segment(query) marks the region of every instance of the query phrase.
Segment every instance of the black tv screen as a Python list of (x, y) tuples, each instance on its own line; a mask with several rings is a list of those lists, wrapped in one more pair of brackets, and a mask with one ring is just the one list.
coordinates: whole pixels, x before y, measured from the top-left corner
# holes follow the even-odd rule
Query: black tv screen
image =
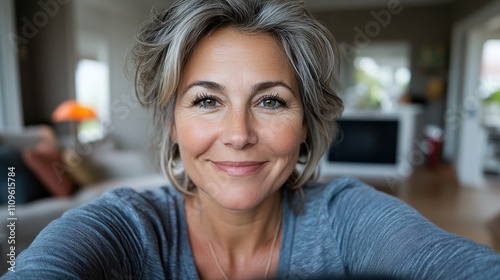
[(396, 120), (376, 120), (372, 121), (364, 120), (338, 120), (339, 131), (336, 139), (329, 149), (328, 157), (328, 161), (335, 162), (374, 164), (396, 164), (397, 160), (398, 126), (399, 122)]

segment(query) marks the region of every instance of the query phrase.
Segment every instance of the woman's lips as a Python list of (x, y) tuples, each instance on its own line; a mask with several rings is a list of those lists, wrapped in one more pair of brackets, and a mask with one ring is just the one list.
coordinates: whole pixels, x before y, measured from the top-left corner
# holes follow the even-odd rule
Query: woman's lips
[(216, 167), (230, 175), (239, 176), (243, 176), (252, 174), (256, 172), (260, 167), (264, 165), (265, 162), (235, 162), (226, 161), (222, 162), (213, 162)]

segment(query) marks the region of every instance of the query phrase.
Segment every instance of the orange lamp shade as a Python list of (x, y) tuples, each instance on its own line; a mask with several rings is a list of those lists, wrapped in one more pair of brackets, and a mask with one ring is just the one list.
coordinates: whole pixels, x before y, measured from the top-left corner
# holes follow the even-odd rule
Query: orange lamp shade
[(89, 107), (81, 105), (74, 100), (68, 100), (59, 105), (52, 114), (52, 120), (55, 122), (74, 121), (78, 122), (89, 119), (93, 119), (97, 118), (97, 117), (93, 109)]

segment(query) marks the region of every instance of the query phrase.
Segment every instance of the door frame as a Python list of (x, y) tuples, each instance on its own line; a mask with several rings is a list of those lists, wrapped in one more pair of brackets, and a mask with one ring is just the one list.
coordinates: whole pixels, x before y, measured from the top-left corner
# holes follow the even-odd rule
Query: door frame
[(482, 129), (481, 98), (478, 93), (482, 50), (482, 46), (487, 39), (485, 33), (481, 31), (481, 27), (487, 22), (500, 14), (500, 1), (495, 1), (453, 26), (447, 107), (445, 114), (445, 136), (444, 157), (456, 165), (458, 179), (463, 186), (478, 187), (484, 185), (483, 164), (484, 153), (486, 141), (486, 132)]

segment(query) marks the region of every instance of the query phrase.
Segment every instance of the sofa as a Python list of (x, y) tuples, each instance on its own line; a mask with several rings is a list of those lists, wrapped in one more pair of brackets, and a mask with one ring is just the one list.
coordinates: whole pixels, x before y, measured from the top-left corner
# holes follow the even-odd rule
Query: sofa
[[(0, 226), (0, 240), (1, 258), (0, 271), (5, 272), (9, 266), (6, 260), (12, 246), (15, 246), (15, 252), (16, 256), (30, 245), (41, 230), (68, 210), (89, 202), (98, 197), (107, 190), (120, 187), (130, 187), (138, 191), (156, 188), (169, 183), (165, 177), (154, 171), (146, 152), (141, 151), (117, 149), (109, 139), (87, 144), (80, 149), (75, 149), (64, 147), (57, 138), (52, 128), (42, 125), (25, 128), (19, 132), (0, 132), (0, 165), (6, 170), (0, 170), (0, 176), (8, 176), (7, 168), (16, 163), (15, 176), (16, 190), (15, 197), (10, 197), (11, 209), (8, 208), (9, 199), (8, 195), (7, 178), (2, 179), (2, 204), (0, 208), (0, 220), (7, 225), (12, 221), (7, 218), (15, 217), (15, 229), (12, 233), (8, 226)], [(15, 233), (15, 244), (9, 243), (9, 239)], [(10, 213), (12, 206), (15, 200), (15, 212)], [(45, 157), (45, 162), (39, 159)], [(56, 175), (49, 176), (54, 171)]]

